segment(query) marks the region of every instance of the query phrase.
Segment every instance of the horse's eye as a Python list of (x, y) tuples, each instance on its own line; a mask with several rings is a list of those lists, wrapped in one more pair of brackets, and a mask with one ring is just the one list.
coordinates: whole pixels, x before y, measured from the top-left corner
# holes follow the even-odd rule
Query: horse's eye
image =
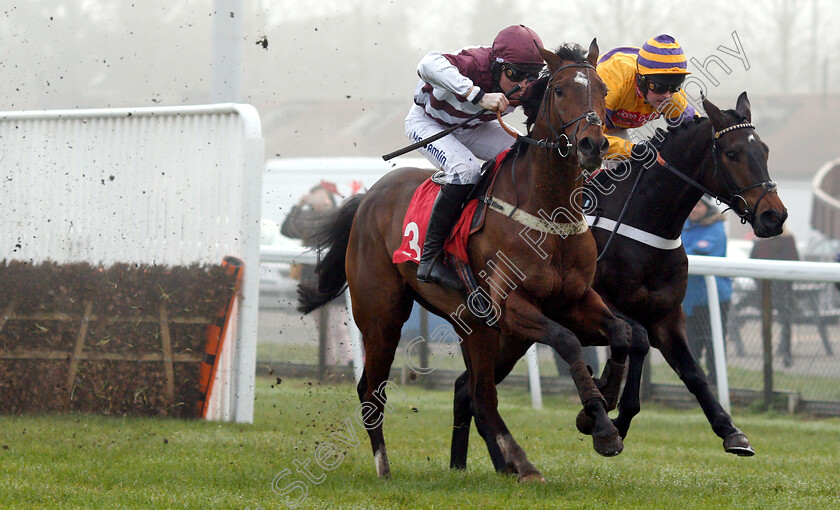
[(564, 94), (563, 93), (562, 87), (558, 86), (556, 87), (555, 87), (554, 91), (556, 95), (556, 96), (560, 97)]
[(738, 154), (734, 151), (726, 151), (725, 156), (732, 161), (737, 162), (738, 160)]

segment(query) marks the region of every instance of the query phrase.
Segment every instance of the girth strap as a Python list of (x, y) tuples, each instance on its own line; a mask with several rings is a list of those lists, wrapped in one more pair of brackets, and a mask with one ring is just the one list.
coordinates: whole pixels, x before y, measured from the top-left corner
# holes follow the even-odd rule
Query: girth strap
[(559, 223), (547, 220), (543, 218), (535, 216), (520, 209), (502, 200), (495, 197), (484, 197), (483, 201), (492, 209), (532, 229), (549, 234), (558, 235), (564, 237), (581, 234), (587, 231), (589, 227), (585, 219), (574, 223)]
[[(625, 224), (620, 224), (616, 233), (620, 235), (637, 241), (652, 247), (664, 250), (670, 250), (678, 248), (682, 245), (681, 238), (671, 239), (664, 238)], [(617, 223), (616, 221), (602, 217), (598, 217), (587, 215), (585, 218), (592, 228), (601, 228), (610, 231), (614, 231)]]

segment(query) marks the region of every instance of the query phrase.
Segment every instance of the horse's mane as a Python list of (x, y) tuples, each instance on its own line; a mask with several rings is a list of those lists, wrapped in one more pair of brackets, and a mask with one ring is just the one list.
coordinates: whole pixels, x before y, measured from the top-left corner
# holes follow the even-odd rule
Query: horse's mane
[[(661, 150), (663, 146), (667, 145), (668, 141), (676, 138), (680, 136), (689, 129), (692, 129), (699, 125), (703, 125), (711, 120), (707, 117), (697, 117), (683, 122), (675, 126), (668, 126), (668, 129), (657, 128), (654, 135), (649, 140), (657, 150)], [(746, 117), (742, 114), (733, 109), (721, 112), (736, 123), (747, 122)]]
[(662, 149), (663, 146), (667, 145), (669, 141), (673, 140), (679, 137), (689, 129), (695, 129), (696, 126), (703, 124), (710, 119), (706, 117), (698, 117), (684, 121), (677, 125), (673, 126), (668, 126), (667, 129), (656, 128), (654, 135), (648, 140), (658, 151)]
[[(662, 151), (664, 147), (678, 140), (691, 131), (699, 130), (711, 122), (708, 117), (698, 117), (700, 116), (684, 121), (674, 126), (668, 126), (667, 129), (657, 128), (653, 135), (648, 140), (658, 151)], [(725, 110), (721, 112), (735, 123), (746, 122), (746, 117), (735, 110)], [(602, 185), (606, 185), (611, 178), (608, 172), (599, 172), (596, 177)], [(635, 171), (642, 166), (646, 162), (634, 160), (628, 160), (621, 163), (623, 165), (630, 164)], [(711, 129), (708, 126), (704, 129)]]
[(576, 63), (585, 63), (587, 58), (588, 52), (583, 47), (576, 43), (566, 43), (555, 49), (555, 53), (562, 61), (570, 61)]
[[(534, 123), (543, 99), (550, 75), (548, 69), (544, 69), (539, 79), (532, 83), (528, 88), (526, 92), (520, 100), (521, 105), (527, 118), (526, 123), (526, 127), (529, 133)], [(554, 52), (561, 60), (577, 63), (586, 63), (587, 52), (579, 44), (573, 43), (566, 43), (557, 48)]]

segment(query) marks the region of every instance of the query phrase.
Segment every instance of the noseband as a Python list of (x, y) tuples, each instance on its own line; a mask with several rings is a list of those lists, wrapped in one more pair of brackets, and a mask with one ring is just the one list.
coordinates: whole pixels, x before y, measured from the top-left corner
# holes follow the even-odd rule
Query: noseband
[[(753, 224), (760, 203), (768, 193), (777, 193), (777, 187), (775, 183), (769, 180), (756, 183), (739, 189), (729, 174), (724, 171), (720, 172), (723, 177), (724, 184), (730, 197), (724, 197), (706, 188), (674, 167), (657, 154), (657, 162), (664, 167), (696, 188), (711, 196), (727, 206), (727, 210), (732, 210), (741, 220), (742, 224), (748, 223)], [(718, 147), (717, 140), (724, 134), (734, 130), (746, 128), (755, 129), (755, 126), (750, 123), (740, 123), (723, 129), (714, 133), (712, 141), (712, 153), (714, 165), (714, 175), (718, 174), (718, 169), (724, 167), (720, 148)], [(756, 202), (754, 207), (751, 211), (747, 201), (743, 195), (745, 191), (760, 187), (764, 191)], [(737, 205), (742, 205), (742, 210), (738, 209)]]
[[(577, 151), (579, 131), (592, 125), (597, 126), (602, 126), (603, 122), (596, 112), (591, 108), (591, 94), (588, 94), (590, 102), (588, 111), (568, 122), (564, 122), (558, 110), (557, 117), (561, 125), (558, 133), (551, 124), (547, 123), (552, 135), (550, 139), (535, 140), (526, 136), (517, 137), (524, 142), (551, 150), (556, 150), (562, 158), (567, 158), (573, 151)], [(544, 94), (543, 101), (544, 105), (547, 99), (547, 95), (551, 93), (552, 88), (551, 84), (555, 77), (560, 71), (570, 68), (588, 68), (594, 71), (595, 67), (588, 63), (576, 63), (562, 66), (555, 70), (549, 79)], [(576, 125), (574, 133), (574, 143), (565, 132), (571, 125)], [(552, 102), (548, 101), (547, 105), (549, 119)], [(586, 123), (581, 129), (581, 123), (585, 119)], [(587, 83), (587, 92), (591, 86)]]

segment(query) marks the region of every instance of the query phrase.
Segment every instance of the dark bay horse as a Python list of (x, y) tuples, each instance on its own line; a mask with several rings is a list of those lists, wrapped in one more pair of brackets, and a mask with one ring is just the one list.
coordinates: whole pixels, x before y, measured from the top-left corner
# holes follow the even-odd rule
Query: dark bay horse
[[(752, 226), (756, 237), (769, 237), (781, 234), (787, 212), (770, 180), (767, 166), (768, 148), (759, 138), (751, 121), (750, 103), (744, 92), (738, 99), (735, 110), (721, 111), (707, 99), (702, 102), (709, 118), (700, 118), (664, 132), (659, 130), (653, 144), (659, 145), (659, 157), (653, 152), (644, 160), (620, 167), (610, 175), (594, 179), (592, 204), (587, 208), (598, 220), (593, 230), (601, 257), (598, 262), (594, 286), (614, 313), (628, 321), (633, 329), (625, 389), (619, 403), (619, 414), (614, 421), (622, 437), (626, 437), (632, 418), (640, 411), (639, 390), (644, 359), (651, 345), (658, 349), (700, 404), (715, 433), (724, 440), (724, 451), (745, 456), (755, 454), (748, 439), (735, 425), (712, 392), (701, 367), (691, 354), (686, 341), (685, 317), (681, 305), (686, 289), (688, 266), (686, 254), (678, 240), (684, 223), (693, 207), (705, 191), (715, 197)], [(496, 369), (497, 381), (501, 381), (531, 344), (512, 337), (502, 342)], [(469, 374), (464, 373), (456, 384), (455, 425), (462, 428), (469, 413), (469, 395), (458, 385), (467, 383)], [(455, 468), (465, 468), (468, 434), (453, 434), (451, 466)], [(616, 234), (610, 243), (610, 233), (629, 199), (621, 228), (631, 227), (649, 233), (647, 243), (636, 239), (645, 236)], [(592, 431), (591, 420), (580, 413), (577, 424), (582, 433)]]
[[(497, 410), (495, 363), (501, 335), (550, 345), (570, 364), (586, 415), (593, 419), (593, 447), (605, 457), (619, 454), (623, 446), (617, 429), (607, 415), (607, 402), (582, 361), (580, 343), (574, 335), (560, 334), (568, 330), (599, 345), (610, 345), (614, 362), (624, 368), (630, 341), (630, 326), (614, 316), (591, 286), (595, 274), (596, 244), (579, 208), (573, 205), (582, 169), (598, 169), (608, 146), (600, 126), (605, 114), (606, 87), (595, 71), (599, 50), (594, 39), (587, 54), (577, 45), (565, 45), (555, 53), (541, 49), (549, 74), (541, 79), (540, 105), (528, 141), (541, 144), (503, 161), (493, 191), (493, 202), (512, 204), (519, 212), (511, 216), (487, 212), (483, 229), (469, 238), (468, 251), (473, 273), (483, 275), (480, 288), (489, 299), (496, 325), (486, 320), (488, 309), (477, 310), (462, 293), (416, 280), (416, 263), (392, 263), (392, 255), (403, 240), (402, 222), (415, 189), (430, 177), (430, 171), (409, 168), (394, 170), (379, 180), (363, 197), (349, 199), (318, 231), (315, 245), (330, 250), (317, 266), (318, 288), (300, 287), (300, 310), (306, 313), (331, 300), (349, 286), (354, 318), (361, 333), (367, 357), (358, 390), (379, 477), (389, 477), (390, 469), (382, 429), (385, 389), (394, 385), (387, 380), (405, 321), (415, 300), (455, 326), (471, 382), (466, 389), (473, 403), (472, 413), (488, 447), (494, 454), (496, 471), (517, 473), (521, 481), (543, 480), (512, 436)], [(519, 237), (524, 228), (520, 221), (542, 222), (544, 239), (539, 251)], [(620, 385), (623, 370), (610, 379)]]

